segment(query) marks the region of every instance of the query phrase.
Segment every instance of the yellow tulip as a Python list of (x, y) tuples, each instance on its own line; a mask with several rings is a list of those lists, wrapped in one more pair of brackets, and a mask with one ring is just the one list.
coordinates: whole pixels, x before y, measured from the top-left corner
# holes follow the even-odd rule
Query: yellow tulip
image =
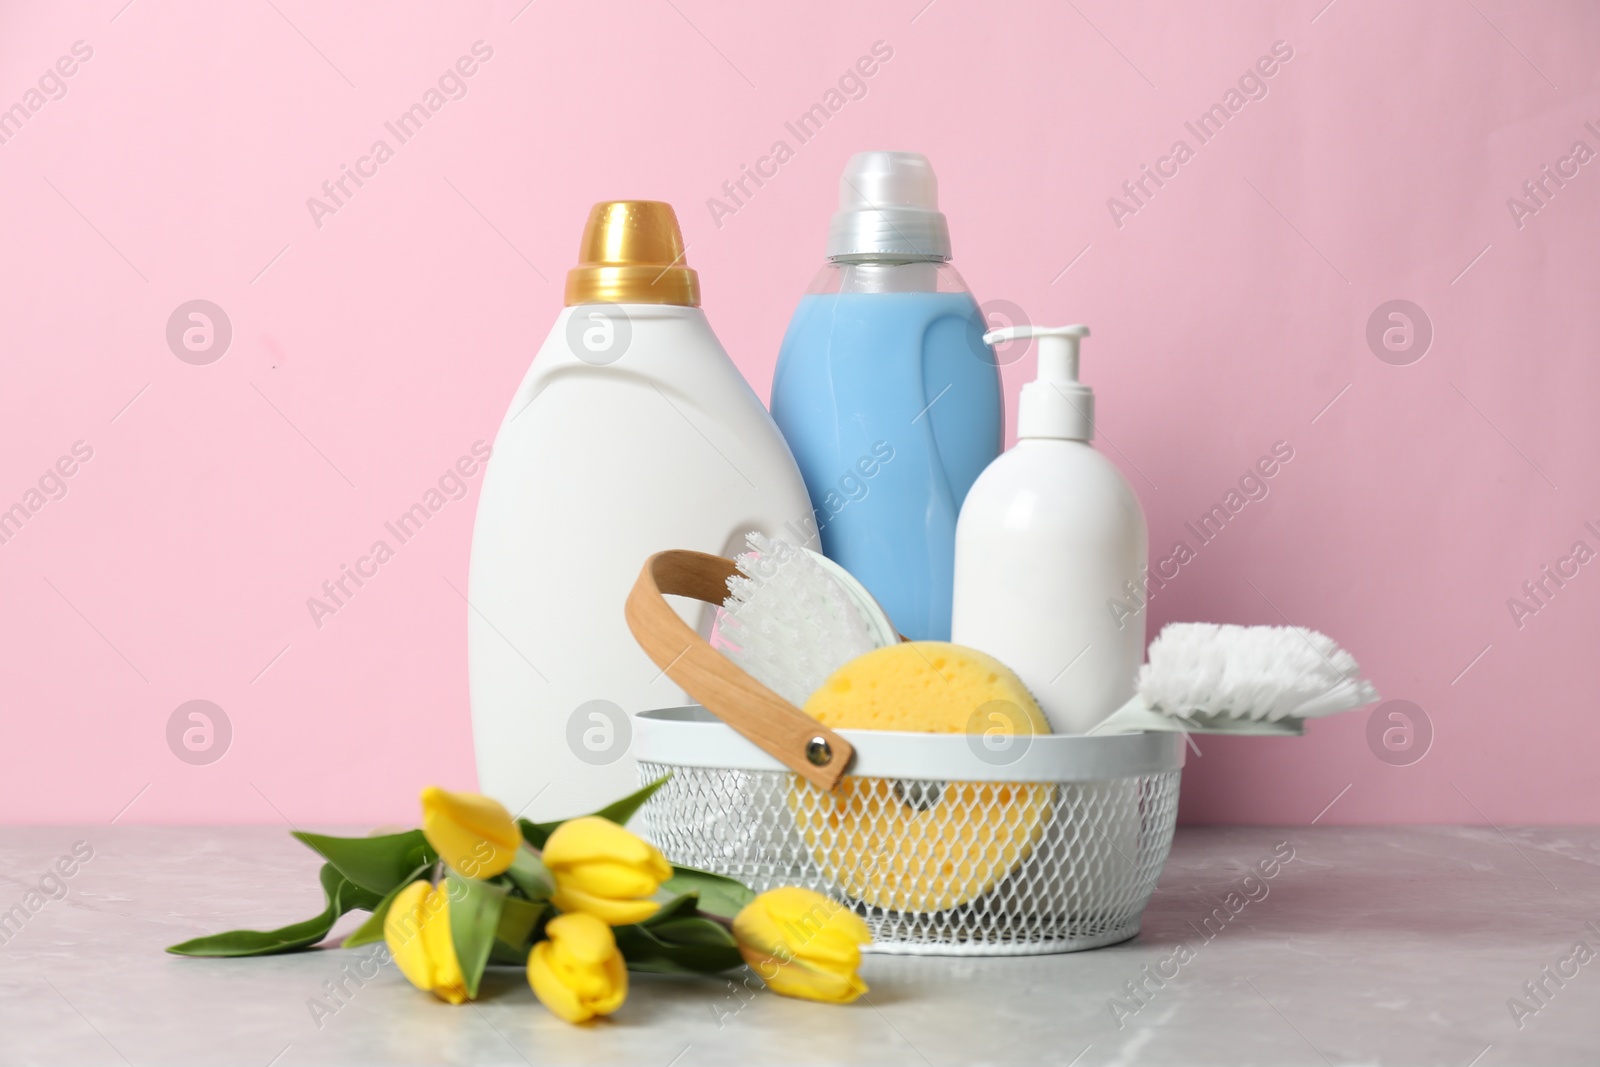
[(464, 978), (451, 939), (448, 898), (443, 887), (435, 888), (426, 881), (417, 881), (404, 888), (394, 899), (384, 921), (384, 935), (390, 954), (405, 977), (419, 989), (433, 993), (451, 1004), (459, 1004), (469, 999)]
[(422, 791), (423, 832), (428, 842), (444, 861), (457, 872), (469, 878), (486, 879), (500, 874), (510, 867), (522, 843), (522, 836), (516, 823), (504, 806), (489, 798), (476, 794), (450, 792), (431, 786)]
[(582, 1023), (596, 1016), (610, 1014), (621, 1006), (627, 996), (628, 984), (626, 965), (609, 926), (598, 918), (582, 913), (561, 915), (550, 921), (545, 928), (546, 939), (536, 943), (529, 956), (527, 970), (529, 983), (539, 1000), (554, 1014), (571, 1023)]
[(813, 891), (795, 887), (782, 887), (759, 895), (734, 918), (733, 931), (744, 959), (774, 991), (787, 996), (832, 1003), (849, 1003), (869, 990), (857, 973), (861, 959), (861, 946), (872, 941), (866, 922), (845, 907)]
[(550, 900), (564, 913), (585, 913), (613, 926), (639, 923), (658, 912), (660, 904), (649, 899), (672, 874), (672, 867), (657, 849), (617, 824), (600, 817), (588, 816), (564, 822), (550, 835), (542, 852), (542, 861), (556, 881), (556, 889)]

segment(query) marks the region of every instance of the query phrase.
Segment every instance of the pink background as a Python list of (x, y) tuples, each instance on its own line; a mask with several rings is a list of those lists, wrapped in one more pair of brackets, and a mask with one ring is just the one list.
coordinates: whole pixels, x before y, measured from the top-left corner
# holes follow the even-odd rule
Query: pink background
[[(1420, 705), (1435, 731), (1425, 759), (1394, 767), (1368, 747), (1366, 711), (1319, 723), (1302, 740), (1201, 740), (1185, 777), (1183, 817), (1194, 822), (1590, 822), (1598, 818), (1600, 564), (1587, 565), (1519, 628), (1506, 602), (1597, 524), (1600, 162), (1587, 165), (1519, 228), (1505, 201), (1600, 125), (1600, 8), (1581, 3), (1311, 1), (1279, 4), (813, 3), (772, 6), (685, 0), (367, 4), (103, 0), (6, 5), (0, 17), (0, 108), (16, 103), (80, 39), (94, 55), (0, 147), (0, 314), (6, 345), (0, 404), (0, 509), (17, 502), (80, 439), (94, 455), (0, 550), (0, 820), (13, 821), (409, 822), (421, 784), (473, 785), (461, 589), (480, 475), (319, 630), (305, 604), (477, 440), (492, 440), (511, 393), (554, 315), (590, 202), (644, 196), (677, 204), (714, 327), (763, 398), (787, 317), (817, 266), (843, 160), (864, 147), (922, 150), (935, 162), (960, 268), (981, 300), (1012, 300), (1036, 322), (1087, 321), (1086, 376), (1100, 396), (1102, 443), (1141, 492), (1158, 556), (1279, 440), (1295, 458), (1153, 602), (1153, 619), (1305, 624), (1328, 632), (1357, 655), (1384, 695)], [(705, 203), (758, 157), (880, 39), (894, 56), (765, 187), (718, 227)], [(494, 56), (319, 229), (305, 205), (399, 115), (480, 39)], [(1106, 201), (1168, 149), (1277, 40), (1294, 57), (1120, 229)], [(1391, 298), (1419, 303), (1435, 331), (1425, 358), (1404, 367), (1379, 361), (1364, 339), (1369, 314)], [(207, 367), (179, 361), (163, 336), (169, 314), (196, 297), (217, 302), (233, 322), (232, 347)], [(235, 735), (220, 762), (191, 767), (167, 749), (167, 718), (192, 698), (224, 707)], [(1032, 355), (1005, 369), (1009, 397), (1032, 372)]]

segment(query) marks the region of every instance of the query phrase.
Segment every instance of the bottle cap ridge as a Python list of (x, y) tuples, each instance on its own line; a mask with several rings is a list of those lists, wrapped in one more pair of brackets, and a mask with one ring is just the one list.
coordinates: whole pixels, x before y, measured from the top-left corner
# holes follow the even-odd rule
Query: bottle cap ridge
[(567, 273), (564, 302), (568, 306), (589, 303), (640, 303), (700, 306), (698, 275), (684, 262), (685, 248), (674, 209), (664, 201), (622, 200), (596, 203), (589, 213), (580, 246), (579, 264)]
[(831, 221), (826, 254), (833, 260), (888, 259), (947, 261), (952, 256), (947, 221), (937, 206), (937, 181), (928, 158), (918, 152), (874, 151), (853, 154), (841, 176), (839, 209)]

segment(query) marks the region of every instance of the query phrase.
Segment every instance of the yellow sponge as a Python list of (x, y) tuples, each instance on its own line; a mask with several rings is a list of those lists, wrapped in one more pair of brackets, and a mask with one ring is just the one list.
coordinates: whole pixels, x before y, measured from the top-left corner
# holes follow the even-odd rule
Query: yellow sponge
[(980, 709), (993, 700), (1016, 705), (1034, 733), (1050, 733), (1049, 723), (1020, 679), (996, 659), (975, 650), (946, 642), (918, 641), (884, 646), (858, 657), (835, 672), (808, 700), (803, 710), (829, 727), (961, 734), (973, 727), (994, 728)]
[[(947, 910), (982, 897), (1029, 855), (1050, 810), (1054, 790), (1049, 785), (1025, 783), (945, 782), (847, 776), (831, 795), (801, 781), (790, 794), (790, 804), (802, 833), (825, 873), (853, 897), (882, 908), (922, 913)], [(839, 668), (807, 702), (803, 710), (829, 727), (944, 733), (1049, 733), (1049, 723), (1022, 682), (1003, 663), (975, 650), (944, 642), (908, 642), (876, 649)]]

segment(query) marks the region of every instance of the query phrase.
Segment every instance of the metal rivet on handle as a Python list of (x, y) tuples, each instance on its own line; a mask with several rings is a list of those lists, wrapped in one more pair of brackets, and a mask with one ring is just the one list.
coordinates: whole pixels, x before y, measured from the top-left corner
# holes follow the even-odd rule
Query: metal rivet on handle
[(817, 766), (822, 767), (830, 763), (833, 757), (833, 752), (830, 744), (827, 739), (819, 735), (812, 738), (807, 744), (806, 753), (808, 761)]

